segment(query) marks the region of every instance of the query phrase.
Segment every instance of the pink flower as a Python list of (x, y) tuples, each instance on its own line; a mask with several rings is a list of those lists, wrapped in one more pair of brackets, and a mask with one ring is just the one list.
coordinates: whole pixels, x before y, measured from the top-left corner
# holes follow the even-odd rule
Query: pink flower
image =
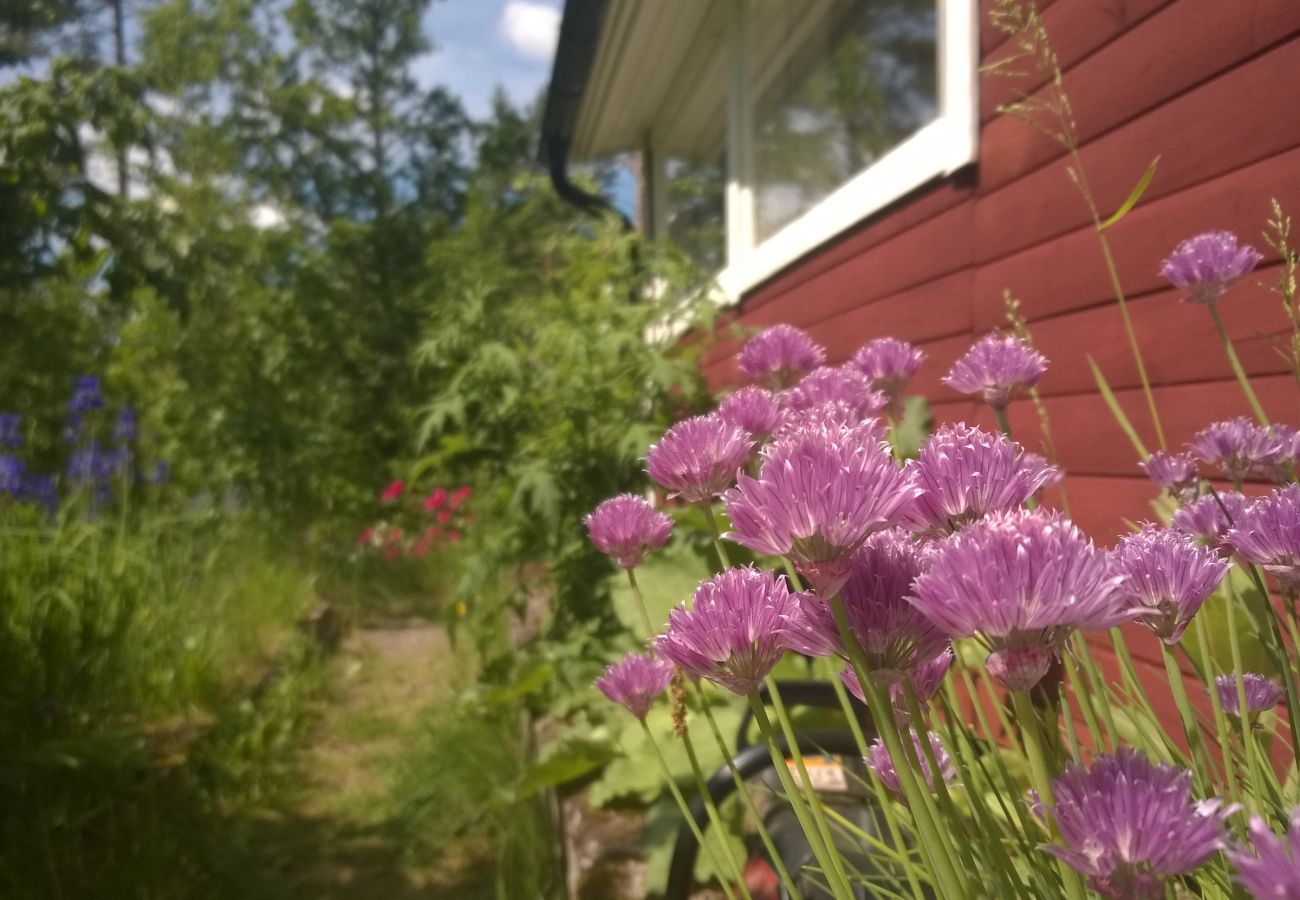
[(437, 513), (436, 517), (439, 524), (446, 524), (452, 519), (452, 511), (448, 509), (443, 509)]
[(384, 489), (380, 496), (380, 500), (386, 503), (394, 501), (402, 494), (405, 488), (405, 482), (399, 479), (392, 482)]
[(468, 486), (461, 486), (454, 491), (450, 498), (450, 505), (453, 510), (458, 509), (472, 494), (472, 488)]
[(447, 501), (447, 493), (444, 488), (438, 487), (425, 498), (423, 502), (423, 508), (427, 511), (433, 511), (441, 507)]

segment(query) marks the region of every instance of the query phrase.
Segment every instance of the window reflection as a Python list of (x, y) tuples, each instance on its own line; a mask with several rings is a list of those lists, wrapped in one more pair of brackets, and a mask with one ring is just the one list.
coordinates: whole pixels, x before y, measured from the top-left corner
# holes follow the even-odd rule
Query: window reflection
[(666, 209), (664, 220), (668, 239), (707, 272), (720, 271), (725, 264), (725, 165), (723, 155), (709, 160), (693, 160), (674, 156), (664, 161)]

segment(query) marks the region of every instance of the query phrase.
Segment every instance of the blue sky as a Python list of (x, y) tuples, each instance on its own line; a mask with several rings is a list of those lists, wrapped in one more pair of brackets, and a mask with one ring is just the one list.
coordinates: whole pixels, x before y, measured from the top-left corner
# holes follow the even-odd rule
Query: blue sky
[(417, 74), (425, 84), (441, 84), (460, 96), (471, 115), (480, 116), (487, 112), (492, 91), (500, 84), (517, 104), (534, 100), (548, 78), (562, 7), (562, 0), (436, 0), (426, 15), (425, 27), (438, 49), (417, 66)]

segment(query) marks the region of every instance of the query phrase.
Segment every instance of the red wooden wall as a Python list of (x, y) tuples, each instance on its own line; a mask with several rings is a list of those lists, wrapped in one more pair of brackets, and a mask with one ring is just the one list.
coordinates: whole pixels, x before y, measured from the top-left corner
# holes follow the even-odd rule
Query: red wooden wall
[[(783, 321), (802, 327), (827, 347), (831, 363), (843, 360), (868, 339), (888, 335), (911, 341), (929, 354), (912, 390), (930, 398), (938, 422), (962, 420), (996, 428), (991, 412), (944, 387), (939, 379), (975, 338), (1004, 322), (1003, 290), (1019, 296), (1036, 344), (1052, 363), (1040, 386), (1050, 415), (1072, 516), (1098, 543), (1109, 543), (1132, 520), (1149, 519), (1153, 489), (1137, 469), (1137, 457), (1092, 383), (1087, 354), (1101, 366), (1149, 448), (1157, 447), (1111, 289), (1085, 205), (1071, 182), (1062, 148), (1032, 127), (995, 111), (1010, 95), (1011, 81), (986, 75), (981, 86), (981, 141), (977, 167), (898, 203), (756, 289), (718, 323), (723, 335), (731, 322), (754, 329)], [(1082, 160), (1103, 211), (1116, 209), (1157, 154), (1159, 170), (1138, 207), (1109, 232), (1171, 449), (1213, 420), (1249, 413), (1204, 309), (1182, 303), (1157, 274), (1160, 263), (1179, 240), (1207, 229), (1228, 229), (1260, 248), (1271, 196), (1300, 218), (1300, 1), (1284, 0), (1056, 0), (1043, 4), (1045, 23), (1060, 58), (1082, 141)], [(1272, 419), (1300, 426), (1300, 392), (1267, 338), (1290, 332), (1279, 303), (1264, 287), (1242, 283), (1222, 303), (1222, 314)], [(739, 383), (734, 357), (739, 342), (724, 338), (704, 357), (704, 373), (719, 387)], [(1011, 419), (1017, 439), (1040, 451), (1037, 419), (1031, 403), (1013, 403)], [(987, 24), (981, 33), (981, 55), (987, 63), (1011, 52)], [(1272, 282), (1277, 260), (1271, 253), (1257, 274), (1259, 281)], [(1145, 641), (1134, 651), (1154, 663), (1160, 659), (1154, 644)]]

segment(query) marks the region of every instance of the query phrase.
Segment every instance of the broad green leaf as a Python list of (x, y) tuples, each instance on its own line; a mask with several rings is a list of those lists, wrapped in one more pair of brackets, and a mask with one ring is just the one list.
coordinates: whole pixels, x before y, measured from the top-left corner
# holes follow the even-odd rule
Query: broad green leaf
[(1138, 203), (1154, 178), (1159, 160), (1157, 155), (1151, 162), (1141, 178), (1125, 200), (1112, 216), (1107, 219), (1099, 226), (1100, 230), (1104, 230), (1116, 224)]
[[(711, 574), (701, 558), (691, 552), (683, 545), (675, 541), (662, 551), (651, 555), (636, 569), (636, 577), (652, 626), (657, 629), (666, 624), (669, 611), (676, 606), (689, 600), (698, 584)], [(619, 570), (611, 579), (610, 584), (614, 609), (620, 621), (635, 634), (640, 635), (644, 630), (641, 613), (631, 589), (626, 572)]]
[(539, 791), (565, 784), (588, 775), (615, 757), (615, 752), (610, 742), (597, 742), (576, 740), (566, 742), (554, 751), (529, 765), (524, 771), (516, 788), (516, 796), (521, 799), (528, 797)]

